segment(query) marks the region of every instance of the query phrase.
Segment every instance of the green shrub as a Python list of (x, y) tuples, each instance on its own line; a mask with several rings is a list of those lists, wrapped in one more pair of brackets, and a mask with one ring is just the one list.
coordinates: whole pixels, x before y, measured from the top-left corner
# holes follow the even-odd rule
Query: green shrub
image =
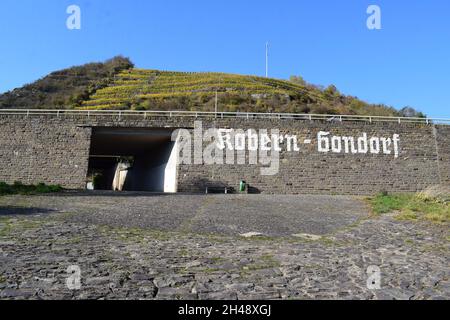
[(0, 181), (0, 195), (24, 194), (27, 195), (32, 194), (49, 193), (53, 193), (62, 191), (64, 189), (58, 185), (47, 185), (43, 183), (40, 183), (36, 185), (25, 185), (21, 182), (17, 181), (10, 185)]

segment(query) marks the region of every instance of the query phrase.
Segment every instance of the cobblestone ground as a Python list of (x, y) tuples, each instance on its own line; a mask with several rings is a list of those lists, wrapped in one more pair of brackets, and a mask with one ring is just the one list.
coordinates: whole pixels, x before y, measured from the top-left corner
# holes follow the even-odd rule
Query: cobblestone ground
[[(449, 242), (448, 227), (395, 220), (395, 214), (372, 217), (361, 200), (345, 197), (293, 196), (191, 196), (187, 195), (169, 196), (63, 194), (50, 196), (13, 196), (0, 198), (0, 299), (446, 299), (450, 298), (449, 265)], [(78, 265), (81, 271), (81, 289), (71, 291), (67, 286), (67, 279), (73, 279), (67, 271), (70, 265)], [(376, 265), (381, 271), (380, 289), (367, 289), (368, 276), (367, 268)]]

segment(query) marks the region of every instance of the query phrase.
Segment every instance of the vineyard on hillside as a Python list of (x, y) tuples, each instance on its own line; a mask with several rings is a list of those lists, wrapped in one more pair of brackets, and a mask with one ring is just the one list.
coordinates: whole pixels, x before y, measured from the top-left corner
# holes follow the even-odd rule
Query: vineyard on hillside
[(199, 73), (177, 72), (137, 69), (122, 70), (110, 85), (99, 90), (80, 106), (79, 109), (158, 110), (172, 110), (213, 111), (217, 100), (220, 111), (265, 112), (325, 113), (370, 114), (375, 115), (395, 115), (396, 111), (390, 107), (369, 105), (355, 98), (343, 96), (335, 90), (322, 90), (313, 86), (296, 84), (288, 81), (252, 76), (218, 73)]
[(104, 110), (175, 110), (198, 111), (214, 111), (217, 103), (218, 111), (229, 112), (279, 112), (319, 114), (342, 114), (392, 116), (422, 116), (411, 108), (398, 110), (382, 104), (369, 104), (355, 97), (341, 94), (335, 86), (321, 87), (307, 83), (300, 77), (291, 77), (290, 81), (252, 76), (209, 72), (203, 73), (150, 70), (134, 68), (134, 64), (127, 58), (119, 56), (101, 63), (91, 63), (54, 72), (32, 83), (0, 95), (0, 108), (14, 108)]

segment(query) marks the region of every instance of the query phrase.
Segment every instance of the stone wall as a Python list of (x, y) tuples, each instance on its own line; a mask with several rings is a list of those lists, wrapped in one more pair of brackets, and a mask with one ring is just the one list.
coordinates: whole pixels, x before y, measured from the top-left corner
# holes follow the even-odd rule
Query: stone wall
[(435, 126), (434, 132), (436, 140), (436, 147), (438, 155), (438, 159), (440, 179), (441, 184), (450, 185), (450, 126), (438, 125), (440, 126)]
[[(449, 165), (439, 165), (436, 149), (436, 141), (432, 126), (417, 124), (379, 123), (342, 122), (304, 121), (286, 120), (260, 121), (232, 120), (217, 123), (217, 127), (225, 127), (248, 129), (279, 128), (281, 134), (297, 135), (301, 152), (280, 152), (280, 172), (273, 176), (260, 175), (260, 165), (215, 165), (211, 166), (195, 165), (181, 165), (179, 176), (179, 188), (183, 191), (202, 190), (205, 183), (223, 183), (227, 185), (237, 187), (239, 180), (244, 180), (257, 190), (270, 193), (351, 194), (371, 194), (382, 191), (399, 192), (409, 192), (421, 190), (431, 185), (438, 184), (441, 180), (439, 174), (446, 175), (448, 183)], [(319, 131), (330, 132), (330, 135), (359, 137), (363, 132), (370, 136), (391, 137), (395, 134), (399, 134), (400, 138), (398, 159), (393, 155), (377, 154), (325, 153), (319, 152), (317, 135)], [(438, 130), (438, 135), (442, 152), (440, 160), (444, 162), (449, 159), (448, 140), (450, 135), (447, 130), (443, 138)], [(304, 139), (312, 139), (311, 144), (301, 144)]]
[(11, 183), (18, 181), (28, 184), (34, 184), (42, 182), (50, 184), (59, 184), (67, 188), (79, 189), (84, 188), (87, 172), (91, 129), (87, 127), (78, 127), (72, 122), (66, 122), (53, 118), (25, 118), (21, 116), (2, 116), (0, 120), (0, 181)]
[[(328, 194), (372, 194), (380, 191), (403, 192), (412, 192), (440, 183), (450, 184), (450, 126), (439, 126), (390, 122), (367, 123), (363, 122), (338, 122), (295, 120), (230, 118), (226, 119), (202, 119), (203, 127), (248, 129), (279, 129), (281, 134), (297, 135), (300, 152), (287, 152), (284, 147), (280, 155), (280, 166), (278, 174), (269, 176), (260, 175), (261, 165), (232, 165), (222, 164), (210, 165), (194, 164), (190, 165), (180, 164), (178, 172), (178, 189), (182, 192), (203, 192), (206, 185), (222, 184), (237, 188), (239, 180), (244, 180), (256, 191), (267, 193), (286, 193), (290, 194), (305, 193)], [(130, 116), (126, 118), (70, 116), (60, 117), (30, 117), (10, 116), (0, 116), (0, 181), (32, 183), (42, 182), (62, 185), (67, 188), (84, 189), (87, 170), (91, 132), (91, 127), (160, 127), (187, 128), (192, 131), (195, 119), (189, 118), (147, 118)], [(358, 138), (365, 132), (368, 136), (391, 137), (395, 134), (399, 135), (399, 157), (389, 154), (319, 152), (317, 135), (321, 130), (331, 135)], [(309, 139), (311, 143), (303, 143)]]

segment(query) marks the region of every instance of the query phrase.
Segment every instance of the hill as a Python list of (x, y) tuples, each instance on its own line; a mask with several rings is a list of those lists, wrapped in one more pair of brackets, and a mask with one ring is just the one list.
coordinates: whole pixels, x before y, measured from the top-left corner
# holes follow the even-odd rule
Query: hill
[(134, 67), (129, 59), (119, 56), (101, 63), (91, 63), (54, 72), (32, 83), (0, 95), (0, 108), (29, 108), (48, 109), (73, 107), (79, 105), (92, 94), (101, 88), (105, 87), (113, 81), (114, 75), (123, 70)]
[(56, 108), (136, 110), (174, 110), (213, 111), (217, 100), (219, 111), (259, 112), (282, 112), (328, 114), (345, 114), (395, 116), (423, 116), (409, 107), (399, 111), (391, 107), (383, 105), (369, 104), (355, 97), (342, 95), (334, 85), (324, 88), (306, 83), (301, 77), (291, 77), (290, 81), (251, 76), (220, 73), (207, 73), (177, 72), (139, 69), (135, 68), (129, 59), (119, 56), (102, 63), (92, 63), (55, 72), (33, 83), (7, 93), (0, 95), (0, 108)]

